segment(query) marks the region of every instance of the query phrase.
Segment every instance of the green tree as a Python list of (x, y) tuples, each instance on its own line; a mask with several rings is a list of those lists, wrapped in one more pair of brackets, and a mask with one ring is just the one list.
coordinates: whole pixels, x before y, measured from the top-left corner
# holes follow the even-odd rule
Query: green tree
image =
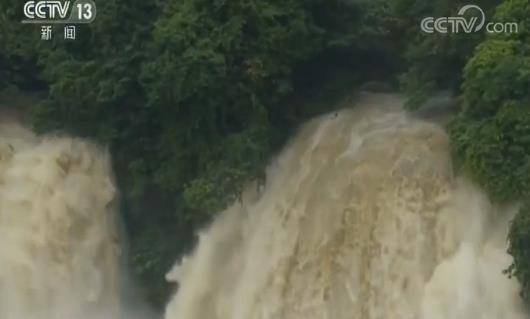
[[(530, 196), (530, 90), (530, 47), (528, 43), (528, 31), (524, 29), (530, 15), (530, 5), (527, 0), (507, 0), (497, 7), (494, 21), (518, 21), (520, 33), (489, 35), (483, 43), (479, 45), (465, 67), (463, 73), (462, 95), (464, 104), (462, 112), (449, 126), (454, 156), (458, 166), (481, 184), (496, 202), (517, 201), (527, 201)], [(526, 205), (519, 213), (512, 223), (509, 238), (510, 245), (509, 252), (514, 258), (514, 262), (507, 272), (516, 277), (522, 284), (521, 294), (530, 304), (530, 255), (528, 249), (528, 236), (530, 229), (528, 222), (530, 211)]]
[(191, 247), (195, 230), (209, 220), (213, 214), (238, 198), (243, 186), (250, 181), (263, 178), (265, 164), (301, 120), (326, 109), (306, 110), (291, 102), (292, 97), (312, 90), (324, 71), (330, 69), (356, 73), (356, 67), (367, 63), (361, 59), (375, 50), (385, 33), (380, 22), (387, 9), (384, 1), (300, 0), (254, 0), (226, 1), (186, 0), (159, 2), (113, 0), (98, 3), (98, 15), (93, 24), (77, 27), (78, 39), (72, 43), (56, 37), (51, 41), (40, 41), (37, 28), (13, 22), (20, 20), (20, 6), (2, 12), (1, 55), (10, 63), (0, 63), (0, 74), (9, 74), (8, 82), (29, 89), (44, 89), (48, 94), (46, 100), (32, 108), (35, 129), (40, 132), (64, 132), (93, 139), (110, 146), (119, 185), (123, 192), (122, 208), (130, 244), (130, 261), (150, 300), (160, 305), (165, 301), (170, 289), (164, 281), (164, 274), (178, 256)]
[[(402, 27), (402, 35), (410, 39), (406, 43), (403, 54), (407, 66), (401, 78), (402, 88), (408, 98), (406, 106), (410, 109), (417, 109), (424, 103), (429, 96), (441, 90), (448, 90), (459, 95), (462, 82), (462, 71), (467, 62), (472, 56), (475, 48), (484, 38), (484, 33), (480, 32), (476, 33), (426, 33), (421, 30), (420, 25), (421, 20), (426, 17), (439, 17), (456, 16), (461, 7), (469, 3), (468, 1), (456, 1), (442, 0), (436, 1), (402, 0), (392, 0), (393, 12)], [(486, 16), (490, 16), (496, 5), (500, 3), (500, 0), (481, 1), (480, 6), (485, 12)]]

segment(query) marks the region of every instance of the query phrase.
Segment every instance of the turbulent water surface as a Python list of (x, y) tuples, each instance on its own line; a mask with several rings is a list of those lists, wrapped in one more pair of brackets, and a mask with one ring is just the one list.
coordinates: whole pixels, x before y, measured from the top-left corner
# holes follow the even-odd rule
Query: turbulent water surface
[(116, 190), (112, 181), (108, 155), (90, 143), (68, 138), (38, 138), (19, 126), (5, 123), (0, 126), (0, 319), (98, 319), (121, 318), (121, 286), (119, 260), (120, 251), (114, 204)]
[(365, 96), (356, 108), (321, 117), (307, 124), (268, 170), (266, 187), (259, 192), (250, 187), (243, 199), (221, 214), (210, 228), (201, 233), (197, 251), (177, 264), (166, 277), (179, 283), (179, 290), (167, 307), (165, 319), (346, 319), (476, 319), (523, 318), (516, 282), (510, 280), (501, 272), (512, 262), (506, 252), (506, 230), (512, 211), (491, 206), (484, 194), (468, 182), (454, 178), (449, 156), (447, 135), (439, 126), (405, 116), (398, 98), (389, 95)]
[[(466, 181), (454, 177), (449, 157), (447, 135), (437, 125), (408, 117), (401, 109), (401, 101), (393, 95), (371, 95), (363, 97), (355, 108), (323, 116), (308, 123), (269, 167), (266, 185), (261, 189), (250, 186), (241, 200), (220, 215), (209, 228), (202, 232), (195, 252), (178, 263), (167, 275), (169, 280), (178, 282), (178, 291), (167, 306), (165, 319), (517, 319), (525, 317), (518, 297), (518, 286), (501, 272), (512, 262), (506, 252), (506, 231), (513, 209), (493, 207), (482, 192)], [(107, 153), (89, 142), (68, 138), (40, 138), (14, 124), (0, 124), (0, 319), (130, 319), (139, 315), (130, 302), (124, 302), (119, 233), (115, 213), (116, 193)]]

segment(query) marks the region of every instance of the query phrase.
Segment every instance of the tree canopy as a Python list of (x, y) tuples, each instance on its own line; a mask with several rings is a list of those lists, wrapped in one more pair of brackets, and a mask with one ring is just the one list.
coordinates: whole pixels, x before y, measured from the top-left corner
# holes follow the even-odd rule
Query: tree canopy
[[(301, 121), (335, 107), (334, 99), (342, 97), (360, 82), (382, 78), (391, 83), (399, 83), (408, 100), (409, 109), (418, 109), (433, 92), (450, 89), (461, 100), (461, 112), (448, 127), (456, 167), (480, 184), (497, 204), (512, 201), (528, 202), (530, 189), (530, 49), (529, 45), (530, 5), (527, 0), (487, 0), (479, 5), (493, 21), (518, 21), (520, 32), (511, 34), (464, 33), (456, 34), (424, 34), (418, 26), (424, 16), (447, 16), (455, 13), (467, 1), (371, 0), (175, 0), (165, 1), (115, 0), (98, 2), (98, 16), (94, 23), (78, 27), (78, 41), (67, 42), (58, 37), (40, 42), (37, 27), (19, 24), (22, 2), (14, 5), (7, 0), (0, 0), (0, 89), (44, 92), (45, 98), (31, 108), (33, 124), (38, 132), (66, 133), (95, 139), (111, 148), (118, 182), (123, 191), (122, 210), (130, 243), (130, 263), (153, 304), (163, 304), (170, 290), (163, 279), (172, 262), (193, 244), (195, 231), (209, 221), (212, 216), (238, 198), (244, 186), (251, 181), (263, 180), (265, 165)], [(507, 270), (524, 284), (522, 294), (530, 304), (529, 208), (523, 208), (512, 224), (509, 252), (514, 256), (514, 264)]]

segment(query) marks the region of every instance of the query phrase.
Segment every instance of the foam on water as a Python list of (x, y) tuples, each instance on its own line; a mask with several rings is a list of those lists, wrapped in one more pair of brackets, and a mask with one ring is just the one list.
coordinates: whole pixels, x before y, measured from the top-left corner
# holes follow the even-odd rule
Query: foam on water
[(69, 138), (39, 138), (18, 125), (2, 123), (0, 127), (0, 312), (0, 319), (100, 319), (119, 318), (121, 314), (121, 296), (120, 245), (115, 210), (116, 189), (113, 182), (108, 153), (88, 142)]
[(448, 139), (443, 129), (434, 124), (411, 118), (401, 110), (401, 100), (391, 95), (366, 96), (355, 109), (321, 117), (307, 124), (268, 169), (266, 186), (258, 195), (251, 186), (242, 200), (223, 212), (211, 226), (202, 232), (195, 252), (176, 264), (166, 278), (179, 284), (178, 291), (166, 309), (165, 319), (390, 319), (475, 319), (524, 318), (516, 283), (501, 273), (512, 261), (506, 253), (506, 232), (513, 210), (493, 207), (482, 192), (468, 182), (454, 177), (449, 156)]

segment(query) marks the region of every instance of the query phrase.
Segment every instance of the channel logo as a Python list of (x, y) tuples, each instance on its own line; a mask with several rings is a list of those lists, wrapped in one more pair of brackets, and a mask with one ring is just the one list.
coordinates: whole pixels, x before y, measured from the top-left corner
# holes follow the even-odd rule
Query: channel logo
[(56, 0), (48, 1), (35, 1), (31, 0), (24, 3), (23, 11), (25, 18), (21, 23), (37, 23), (41, 24), (58, 23), (72, 24), (79, 23), (90, 23), (95, 19), (97, 11), (94, 1), (90, 0), (78, 0), (73, 3), (70, 1), (60, 1)]
[[(422, 20), (420, 26), (422, 31), (429, 34), (438, 33), (444, 34), (451, 33), (469, 33), (480, 32), (485, 28), (488, 33), (518, 33), (519, 24), (515, 22), (487, 22), (486, 14), (478, 5), (464, 5), (458, 12), (458, 16), (444, 17), (427, 17)], [(474, 13), (476, 14), (466, 15), (468, 13)]]

